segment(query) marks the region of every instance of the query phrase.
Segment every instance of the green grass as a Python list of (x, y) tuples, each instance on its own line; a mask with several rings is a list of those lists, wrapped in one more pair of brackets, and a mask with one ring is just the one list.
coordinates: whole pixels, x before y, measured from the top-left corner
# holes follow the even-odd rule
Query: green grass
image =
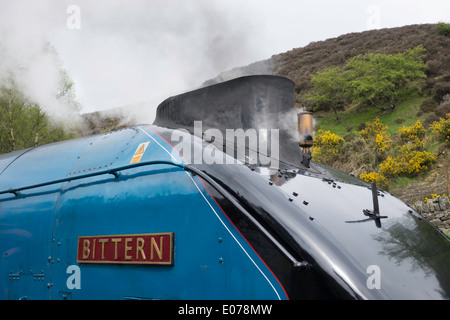
[(417, 181), (417, 177), (409, 177), (402, 176), (398, 177), (390, 179), (389, 184), (389, 186), (391, 190), (402, 189), (406, 188), (408, 185)]
[(342, 137), (344, 137), (352, 132), (359, 131), (359, 126), (364, 123), (372, 121), (376, 118), (379, 118), (381, 123), (388, 126), (388, 132), (392, 135), (396, 134), (398, 130), (404, 126), (410, 126), (414, 124), (419, 120), (423, 123), (423, 122), (430, 113), (422, 114), (419, 118), (417, 114), (422, 103), (427, 97), (416, 97), (398, 104), (394, 110), (388, 110), (384, 111), (375, 107), (359, 109), (354, 107), (347, 110), (339, 112), (339, 120), (336, 120), (335, 114), (333, 113), (324, 114), (323, 117), (319, 118), (316, 126), (316, 130), (321, 129), (325, 131), (328, 130)]
[[(438, 150), (441, 146), (445, 146), (446, 143), (444, 141), (440, 141), (437, 139), (436, 139), (433, 141), (432, 139), (428, 146), (426, 146), (426, 151), (430, 152), (431, 153), (436, 154)], [(433, 133), (431, 133), (430, 136), (433, 136)]]

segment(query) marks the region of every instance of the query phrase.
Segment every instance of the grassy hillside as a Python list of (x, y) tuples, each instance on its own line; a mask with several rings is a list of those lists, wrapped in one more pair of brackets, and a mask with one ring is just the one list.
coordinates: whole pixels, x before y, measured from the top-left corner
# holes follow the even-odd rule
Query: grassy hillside
[(428, 127), (431, 122), (437, 118), (436, 109), (427, 111), (427, 104), (431, 98), (423, 96), (409, 98), (399, 104), (395, 110), (384, 111), (375, 108), (359, 109), (354, 106), (350, 106), (340, 113), (340, 119), (336, 120), (334, 114), (323, 112), (315, 114), (317, 123), (316, 130), (327, 130), (344, 138), (345, 144), (342, 156), (337, 158), (331, 165), (337, 168), (357, 176), (366, 170), (375, 171), (377, 164), (368, 162), (365, 158), (364, 148), (358, 147), (358, 143), (361, 143), (361, 138), (358, 132), (364, 128), (364, 124), (378, 118), (382, 124), (388, 127), (388, 132), (391, 136), (393, 141), (392, 149), (401, 144), (397, 133), (400, 128), (412, 126), (419, 120), (427, 130), (427, 134), (424, 140), (425, 150), (436, 156), (436, 161), (431, 169), (413, 176), (402, 176), (389, 180), (389, 191), (410, 203), (420, 200), (433, 194), (449, 194), (448, 188), (447, 173), (450, 167), (450, 152), (448, 144), (438, 140)]
[(354, 132), (361, 130), (364, 123), (371, 121), (376, 118), (379, 118), (381, 122), (389, 127), (388, 132), (392, 135), (396, 133), (401, 127), (413, 125), (419, 119), (422, 123), (427, 122), (427, 118), (434, 113), (420, 113), (420, 105), (428, 98), (422, 97), (416, 97), (400, 103), (394, 111), (385, 111), (374, 108), (367, 108), (364, 110), (359, 109), (355, 106), (349, 106), (343, 111), (339, 113), (340, 119), (336, 120), (334, 114), (325, 112), (317, 112), (315, 115), (317, 122), (316, 129), (330, 130), (335, 133), (349, 140), (354, 136)]

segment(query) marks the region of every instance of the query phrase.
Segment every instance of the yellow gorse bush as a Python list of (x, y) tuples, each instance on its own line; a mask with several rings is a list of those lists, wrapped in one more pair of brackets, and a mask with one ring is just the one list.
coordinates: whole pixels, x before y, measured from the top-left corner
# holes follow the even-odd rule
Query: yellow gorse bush
[(418, 142), (422, 140), (425, 137), (426, 131), (420, 121), (418, 121), (413, 125), (409, 127), (404, 127), (398, 130), (398, 133), (401, 139), (405, 142)]
[(363, 180), (368, 182), (372, 182), (375, 181), (377, 186), (381, 187), (382, 188), (387, 188), (388, 184), (388, 181), (384, 175), (378, 172), (371, 172), (367, 173), (365, 170), (359, 177)]
[(426, 151), (422, 151), (416, 150), (414, 145), (405, 145), (400, 148), (399, 153), (396, 157), (388, 157), (384, 162), (380, 164), (380, 168), (379, 172), (383, 175), (387, 177), (391, 177), (401, 175), (415, 175), (420, 172), (428, 170), (433, 164), (437, 157)]
[[(419, 120), (413, 125), (408, 127), (404, 127), (398, 130), (397, 134), (401, 138), (403, 145), (396, 147), (386, 159), (379, 164), (378, 172), (372, 172), (368, 173), (364, 171), (360, 178), (369, 182), (375, 181), (379, 186), (387, 186), (389, 178), (400, 176), (414, 176), (431, 168), (437, 157), (432, 154), (424, 150), (424, 144), (423, 139), (426, 135), (426, 131)], [(382, 151), (387, 151), (390, 147), (391, 141), (389, 136), (384, 134), (388, 128), (379, 122), (378, 118), (373, 123), (366, 123), (366, 129), (360, 132), (362, 137), (369, 140), (371, 134), (376, 136), (375, 142), (377, 150)]]
[(427, 151), (423, 150), (424, 146), (423, 138), (425, 137), (426, 131), (420, 121), (417, 121), (414, 125), (399, 129), (397, 133), (405, 144), (399, 147), (396, 151), (396, 156), (389, 156), (384, 162), (380, 164), (380, 173), (385, 176), (390, 177), (401, 175), (415, 175), (423, 171), (430, 169), (436, 159), (434, 155)]
[(362, 130), (358, 132), (365, 141), (367, 142), (375, 137), (379, 134), (381, 134), (387, 131), (388, 127), (384, 125), (380, 122), (379, 118), (377, 118), (372, 122), (366, 122), (365, 124), (365, 128)]
[[(425, 150), (425, 145), (424, 141), (427, 131), (420, 121), (408, 127), (405, 126), (398, 130), (397, 134), (400, 139), (401, 143), (392, 149), (392, 139), (388, 132), (388, 127), (382, 124), (377, 117), (374, 121), (365, 123), (365, 128), (358, 132), (370, 148), (375, 151), (380, 162), (377, 170), (373, 172), (364, 172), (358, 176), (368, 182), (376, 182), (379, 187), (387, 188), (390, 179), (400, 176), (415, 176), (430, 169), (438, 157)], [(313, 156), (318, 161), (323, 163), (332, 162), (343, 146), (344, 140), (340, 137), (328, 131), (319, 130), (315, 138), (315, 146), (313, 152)], [(450, 114), (447, 115), (431, 125), (432, 131), (440, 137), (450, 143)]]
[(384, 125), (380, 122), (379, 118), (377, 118), (372, 122), (365, 122), (365, 128), (357, 133), (361, 135), (365, 142), (373, 146), (375, 150), (381, 152), (385, 152), (390, 149), (392, 145), (392, 141), (390, 136), (387, 131), (388, 127)]
[(440, 118), (440, 120), (433, 123), (430, 127), (433, 133), (435, 133), (440, 139), (444, 141), (448, 144), (450, 144), (450, 113), (449, 113), (445, 115), (445, 118)]
[(375, 141), (376, 145), (376, 149), (382, 152), (384, 152), (390, 149), (392, 145), (392, 141), (389, 135), (387, 134), (377, 134)]
[(344, 143), (344, 139), (341, 137), (329, 131), (323, 131), (320, 128), (314, 138), (314, 147), (312, 153), (313, 158), (317, 161), (324, 163), (328, 163), (333, 160), (338, 153), (339, 153), (340, 149)]

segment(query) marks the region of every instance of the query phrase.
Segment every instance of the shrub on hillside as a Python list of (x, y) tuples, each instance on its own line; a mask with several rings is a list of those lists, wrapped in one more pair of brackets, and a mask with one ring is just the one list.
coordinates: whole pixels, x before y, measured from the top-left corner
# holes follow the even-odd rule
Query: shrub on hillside
[(341, 137), (329, 131), (324, 132), (320, 128), (314, 138), (314, 147), (312, 152), (312, 156), (314, 160), (324, 164), (331, 164), (337, 158), (342, 147), (344, 143), (344, 139)]
[(432, 59), (434, 60), (428, 60), (427, 63), (428, 68), (425, 70), (425, 74), (429, 77), (431, 77), (439, 75), (441, 73), (444, 66), (442, 61), (440, 60)]
[(364, 129), (358, 132), (364, 140), (367, 143), (374, 148), (377, 153), (381, 153), (385, 152), (390, 149), (392, 143), (392, 139), (387, 131), (388, 127), (384, 125), (380, 122), (379, 118), (377, 118), (372, 122), (366, 122)]
[(433, 123), (437, 121), (439, 121), (440, 117), (433, 113), (434, 114), (431, 114), (426, 118), (424, 122), (424, 126), (427, 128), (430, 128)]
[(408, 176), (414, 176), (421, 172), (425, 171), (431, 168), (436, 158), (434, 155), (426, 151), (417, 150), (417, 146), (410, 144), (400, 147), (399, 150), (398, 155), (394, 157), (388, 157), (384, 162), (380, 164), (380, 168), (379, 173), (386, 177), (392, 177), (405, 175)]
[[(427, 132), (419, 120), (416, 123), (408, 127), (403, 127), (397, 131), (398, 136), (402, 144), (390, 151), (390, 155), (384, 161), (380, 163), (379, 168), (377, 172), (364, 172), (359, 178), (369, 182), (375, 181), (379, 185), (385, 188), (388, 186), (388, 180), (400, 176), (414, 176), (431, 168), (436, 159), (434, 155), (424, 149), (424, 144), (423, 140)], [(387, 130), (387, 126), (383, 126), (377, 118), (373, 123), (366, 123), (366, 129), (376, 128), (372, 130), (361, 131), (367, 136), (367, 131), (372, 131), (372, 136), (376, 134), (378, 136), (380, 131)], [(440, 125), (436, 125), (436, 130), (442, 130)], [(379, 148), (376, 144), (374, 148)]]
[(431, 112), (435, 112), (433, 111), (437, 108), (438, 104), (433, 98), (428, 98), (424, 100), (420, 106), (420, 110), (424, 112), (424, 113)]
[(378, 172), (371, 172), (367, 173), (365, 170), (359, 177), (363, 180), (367, 182), (375, 182), (377, 186), (383, 189), (388, 189), (388, 185), (389, 186), (387, 178), (385, 176)]
[(443, 103), (436, 108), (435, 113), (436, 115), (440, 117), (445, 117), (447, 113), (448, 115), (450, 112), (450, 101), (448, 102)]
[(437, 25), (438, 34), (448, 37), (450, 37), (450, 24), (442, 22), (439, 22)]
[(433, 95), (434, 93), (435, 98), (438, 102), (442, 102), (445, 96), (449, 94), (450, 94), (450, 83), (446, 82), (440, 82), (436, 84), (433, 90)]
[(450, 144), (450, 113), (447, 113), (445, 117), (441, 118), (440, 119), (440, 120), (433, 123), (430, 127), (433, 133), (434, 133), (438, 136), (440, 140), (444, 141), (448, 144)]
[(411, 142), (417, 145), (419, 145), (423, 146), (423, 138), (425, 137), (426, 131), (420, 121), (418, 120), (415, 124), (409, 127), (402, 127), (402, 128), (398, 130), (398, 133), (403, 142)]

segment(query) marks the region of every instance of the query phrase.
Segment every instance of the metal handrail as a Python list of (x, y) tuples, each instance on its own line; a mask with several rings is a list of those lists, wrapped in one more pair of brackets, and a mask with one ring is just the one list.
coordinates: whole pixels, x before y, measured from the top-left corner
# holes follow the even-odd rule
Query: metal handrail
[(135, 163), (111, 169), (107, 169), (95, 172), (73, 176), (60, 179), (53, 180), (28, 186), (16, 188), (11, 188), (7, 190), (0, 191), (0, 195), (9, 193), (13, 194), (17, 197), (19, 195), (20, 191), (32, 189), (66, 182), (78, 180), (87, 178), (97, 176), (108, 174), (114, 175), (116, 179), (120, 176), (120, 171), (126, 170), (139, 167), (150, 165), (165, 164), (175, 166), (184, 169), (186, 165), (176, 163), (169, 161), (145, 161), (143, 162)]

